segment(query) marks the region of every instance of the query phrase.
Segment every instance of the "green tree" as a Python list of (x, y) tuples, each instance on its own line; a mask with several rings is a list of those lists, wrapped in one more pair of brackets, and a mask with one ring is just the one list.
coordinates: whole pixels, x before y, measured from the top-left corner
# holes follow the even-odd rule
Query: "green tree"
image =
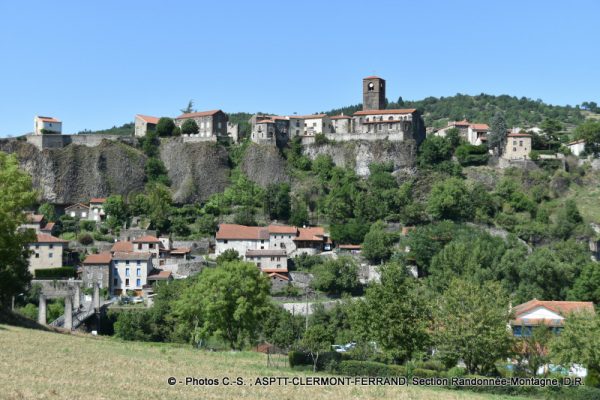
[(523, 335), (515, 344), (515, 355), (519, 364), (519, 368), (523, 370), (530, 376), (536, 376), (538, 369), (550, 362), (550, 355), (548, 351), (548, 346), (555, 335), (549, 327), (543, 325), (532, 328), (530, 335)]
[(181, 133), (184, 134), (188, 135), (192, 134), (196, 134), (199, 132), (199, 128), (195, 120), (191, 119), (186, 119), (181, 126)]
[(597, 263), (586, 263), (568, 294), (568, 299), (575, 301), (591, 301), (600, 306), (600, 269)]
[(506, 327), (510, 318), (509, 306), (509, 298), (500, 285), (495, 282), (487, 282), (480, 284), (467, 280), (454, 279), (450, 284), (434, 311), (435, 319), (434, 337), (438, 353), (447, 366), (455, 366), (458, 360), (463, 360), (469, 373), (474, 374), (488, 374), (495, 370), (495, 361), (505, 359), (510, 353), (512, 338)]
[(290, 218), (290, 185), (286, 183), (279, 184), (271, 184), (267, 186), (266, 191), (264, 208), (270, 219), (274, 220), (274, 219), (286, 221)]
[(38, 209), (38, 212), (43, 215), (44, 215), (45, 219), (50, 222), (56, 222), (58, 219), (54, 205), (50, 203), (46, 202), (47, 203), (43, 203)]
[(507, 134), (507, 125), (503, 113), (497, 112), (492, 119), (491, 128), (490, 132), (488, 136), (488, 144), (489, 148), (497, 150), (500, 155), (503, 152)]
[(127, 206), (124, 201), (123, 197), (120, 195), (110, 195), (106, 200), (104, 207), (105, 212), (107, 215), (107, 222), (113, 229), (117, 227), (122, 226), (127, 222), (129, 214)]
[(470, 196), (469, 190), (463, 180), (453, 177), (441, 182), (437, 182), (433, 187), (430, 193), (427, 204), (427, 210), (434, 220), (441, 220), (445, 219), (457, 221), (462, 221), (471, 219), (473, 215), (473, 205)]
[(553, 229), (553, 234), (557, 237), (563, 239), (568, 239), (579, 225), (584, 221), (575, 203), (571, 198), (565, 202), (565, 206), (559, 210)]
[(331, 238), (337, 243), (342, 244), (361, 244), (364, 240), (365, 235), (369, 232), (370, 228), (369, 224), (357, 218), (348, 220), (345, 224), (332, 224), (330, 227)]
[(309, 217), (308, 210), (306, 204), (300, 201), (294, 201), (292, 204), (292, 208), (291, 215), (289, 221), (292, 225), (301, 227), (309, 224)]
[(310, 354), (313, 361), (313, 372), (316, 372), (319, 355), (330, 350), (333, 343), (333, 338), (330, 332), (322, 325), (310, 325), (305, 332), (300, 342), (300, 349)]
[(381, 282), (370, 285), (363, 300), (354, 302), (350, 311), (350, 325), (356, 339), (363, 342), (375, 341), (380, 348), (385, 353), (396, 363), (401, 363), (412, 358), (427, 349), (431, 343), (429, 332), (431, 320), (431, 309), (427, 294), (420, 282), (407, 275), (405, 267), (398, 264), (386, 264), (381, 269)]
[(7, 306), (14, 295), (22, 292), (32, 279), (28, 270), (29, 264), (28, 259), (30, 252), (27, 245), (34, 241), (35, 236), (32, 230), (22, 232), (17, 229), (25, 220), (24, 209), (32, 205), (36, 199), (36, 194), (32, 189), (32, 184), (30, 176), (19, 169), (19, 165), (15, 156), (0, 152), (0, 306)]
[(156, 133), (161, 137), (167, 137), (172, 136), (175, 130), (175, 126), (174, 122), (171, 118), (165, 117), (161, 117), (163, 118), (160, 118), (156, 126)]
[(139, 142), (143, 152), (149, 157), (154, 157), (158, 156), (159, 152), (160, 140), (158, 134), (155, 130), (149, 130), (145, 136), (140, 138)]
[(420, 145), (418, 155), (417, 157), (418, 165), (423, 168), (427, 168), (439, 163), (450, 160), (452, 155), (452, 143), (447, 139), (443, 137), (433, 136), (434, 137), (429, 137)]
[(561, 123), (557, 120), (553, 118), (547, 118), (541, 123), (540, 127), (545, 134), (550, 138), (556, 138), (557, 133), (558, 133), (563, 130), (563, 127)]
[(587, 154), (590, 154), (596, 157), (600, 156), (600, 121), (589, 119), (583, 123), (576, 128), (575, 133), (575, 138), (585, 140), (585, 150)]
[(586, 384), (590, 384), (594, 386), (600, 387), (600, 354), (600, 317), (596, 315), (584, 313), (576, 313), (567, 317), (563, 331), (550, 343), (550, 351), (551, 357), (555, 362), (563, 365), (578, 364), (582, 365), (588, 369), (588, 375), (586, 379)]
[(167, 232), (170, 225), (171, 205), (172, 205), (171, 192), (166, 186), (159, 184), (149, 184), (146, 191), (148, 193), (146, 197), (147, 205), (146, 215), (150, 218), (151, 226), (161, 232)]
[(350, 293), (354, 292), (359, 288), (360, 284), (358, 277), (358, 266), (352, 257), (340, 257), (337, 259), (331, 259), (327, 260), (321, 264), (314, 266), (312, 272), (315, 279), (310, 283), (315, 289), (332, 294)]
[(158, 158), (154, 157), (150, 157), (146, 162), (145, 169), (146, 175), (148, 182), (156, 182), (166, 186), (170, 185), (170, 181), (168, 177), (168, 172), (162, 161)]
[(362, 246), (362, 255), (372, 263), (377, 264), (389, 260), (392, 254), (393, 248), (392, 249), (393, 244), (396, 240), (396, 236), (393, 234), (385, 231), (385, 224), (382, 222), (377, 222), (371, 226), (370, 230), (365, 236)]
[(182, 109), (180, 109), (181, 113), (186, 114), (188, 114), (196, 111), (194, 109), (193, 107), (194, 103), (193, 100), (189, 100), (189, 101), (186, 107)]
[(303, 316), (299, 315), (293, 315), (288, 311), (277, 305), (271, 303), (270, 310), (261, 325), (262, 333), (266, 341), (286, 350), (291, 348), (301, 336), (303, 332), (305, 324), (305, 320)]
[(203, 270), (197, 282), (189, 287), (182, 295), (174, 307), (174, 315), (187, 326), (194, 326), (193, 337), (197, 339), (205, 339), (214, 335), (228, 343), (231, 349), (240, 350), (246, 344), (254, 342), (258, 336), (260, 324), (269, 309), (268, 297), (270, 285), (267, 279), (254, 264), (240, 261), (225, 262), (217, 268)]
[(239, 254), (235, 249), (227, 249), (216, 258), (217, 265), (221, 265), (223, 263), (242, 260), (242, 258)]

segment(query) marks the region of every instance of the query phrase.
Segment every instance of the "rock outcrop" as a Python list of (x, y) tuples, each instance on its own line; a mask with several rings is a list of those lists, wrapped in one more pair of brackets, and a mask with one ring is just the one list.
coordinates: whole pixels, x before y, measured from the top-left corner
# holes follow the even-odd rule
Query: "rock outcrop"
[(417, 146), (415, 142), (411, 140), (407, 141), (361, 141), (335, 142), (321, 145), (313, 144), (306, 146), (303, 151), (309, 158), (314, 159), (321, 154), (325, 154), (330, 155), (337, 166), (354, 168), (355, 172), (360, 176), (365, 176), (369, 175), (369, 165), (372, 163), (384, 163), (391, 162), (394, 166), (394, 170), (411, 169), (415, 167), (416, 161)]
[(160, 152), (160, 157), (168, 171), (168, 175), (171, 181), (171, 187), (173, 191), (173, 201), (180, 204), (204, 201), (212, 194), (222, 192), (229, 183), (229, 176), (230, 170), (227, 150), (223, 147), (211, 142), (185, 143), (179, 137), (162, 141)]
[(137, 150), (127, 145), (115, 142), (103, 141), (99, 146), (91, 147), (76, 145), (72, 145), (59, 149), (48, 149), (41, 151), (34, 146), (24, 141), (16, 140), (2, 140), (0, 144), (0, 150), (16, 154), (23, 169), (32, 175), (33, 187), (40, 192), (40, 201), (47, 201), (59, 204), (66, 204), (80, 202), (87, 202), (92, 197), (103, 197), (112, 194), (120, 194), (126, 196), (143, 191), (145, 174), (144, 169), (146, 156)]
[(248, 178), (260, 186), (265, 187), (272, 183), (282, 183), (289, 182), (290, 178), (286, 171), (286, 161), (280, 154), (278, 149), (273, 146), (265, 145), (251, 144), (245, 151), (241, 164), (241, 169)]

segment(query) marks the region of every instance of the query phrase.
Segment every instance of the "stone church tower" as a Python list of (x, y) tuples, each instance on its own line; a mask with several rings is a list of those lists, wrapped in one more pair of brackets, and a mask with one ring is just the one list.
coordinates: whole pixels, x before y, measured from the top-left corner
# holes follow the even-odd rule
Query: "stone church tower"
[(376, 76), (370, 76), (363, 79), (363, 111), (368, 110), (381, 110), (385, 109), (385, 101), (386, 97), (385, 92), (385, 80)]

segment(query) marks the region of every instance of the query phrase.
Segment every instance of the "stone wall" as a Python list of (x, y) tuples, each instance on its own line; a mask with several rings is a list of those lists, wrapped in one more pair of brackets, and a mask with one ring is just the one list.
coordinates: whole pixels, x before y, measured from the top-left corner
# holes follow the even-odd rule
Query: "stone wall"
[(133, 145), (135, 143), (135, 139), (129, 136), (113, 135), (99, 135), (89, 134), (73, 135), (47, 134), (45, 135), (27, 135), (26, 138), (27, 142), (32, 144), (41, 150), (48, 149), (55, 149), (62, 148), (70, 144), (81, 145), (89, 147), (95, 147), (100, 145), (103, 140), (114, 141), (118, 141)]

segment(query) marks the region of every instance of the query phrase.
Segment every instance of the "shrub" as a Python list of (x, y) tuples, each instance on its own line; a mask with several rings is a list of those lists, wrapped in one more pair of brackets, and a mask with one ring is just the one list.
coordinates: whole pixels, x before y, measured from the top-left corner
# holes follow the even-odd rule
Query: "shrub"
[(79, 240), (80, 243), (85, 246), (90, 245), (94, 242), (92, 235), (91, 235), (87, 233), (80, 235)]
[(35, 270), (35, 279), (47, 279), (64, 278), (68, 278), (75, 277), (75, 269), (71, 267), (59, 267), (61, 268), (38, 269)]
[[(340, 353), (334, 351), (330, 351), (319, 354), (317, 365), (317, 371), (337, 369), (342, 357)], [(302, 352), (298, 351), (291, 351), (288, 355), (289, 362), (291, 367), (295, 369), (302, 366), (310, 366), (312, 369), (313, 362), (312, 358), (309, 353)]]
[(315, 135), (315, 144), (320, 145), (328, 144), (329, 143), (329, 139), (327, 138), (325, 134), (319, 133)]
[(460, 145), (456, 150), (455, 155), (459, 163), (464, 166), (471, 165), (479, 165), (486, 164), (488, 160), (489, 156), (487, 146), (483, 145), (479, 146), (476, 146), (468, 144)]
[(80, 226), (81, 230), (88, 231), (94, 231), (95, 229), (96, 224), (94, 221), (86, 220), (81, 220), (80, 222)]
[(412, 370), (412, 376), (426, 378), (434, 377), (438, 377), (443, 374), (439, 371), (428, 369), (418, 368), (416, 368)]

